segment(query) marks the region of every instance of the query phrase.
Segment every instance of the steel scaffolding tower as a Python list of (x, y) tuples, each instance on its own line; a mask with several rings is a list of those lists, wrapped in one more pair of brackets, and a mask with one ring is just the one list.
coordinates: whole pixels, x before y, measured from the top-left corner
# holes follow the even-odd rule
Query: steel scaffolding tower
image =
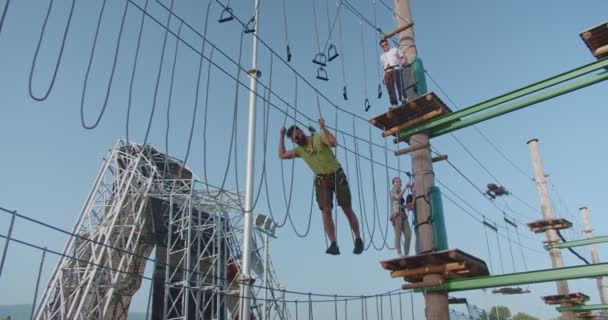
[[(228, 280), (228, 263), (238, 264), (240, 257), (239, 237), (242, 231), (240, 214), (229, 216), (230, 211), (235, 212), (240, 201), (239, 196), (224, 190), (212, 189), (197, 181), (183, 163), (164, 154), (147, 145), (127, 144), (120, 139), (115, 147), (108, 152), (72, 233), (56, 266), (35, 313), (34, 319), (126, 319), (131, 299), (141, 285), (146, 262), (154, 261), (151, 299), (152, 319), (231, 319), (238, 314), (238, 277), (234, 275)], [(273, 272), (270, 283), (277, 288), (278, 284)], [(278, 319), (286, 319), (285, 314), (281, 313)], [(262, 261), (256, 253), (253, 260)], [(148, 258), (154, 250), (155, 259)]]

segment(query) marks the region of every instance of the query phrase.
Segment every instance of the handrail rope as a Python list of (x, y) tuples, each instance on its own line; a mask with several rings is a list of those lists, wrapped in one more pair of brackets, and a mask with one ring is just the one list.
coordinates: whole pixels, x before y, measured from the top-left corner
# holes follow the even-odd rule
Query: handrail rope
[[(143, 259), (150, 262), (157, 263), (157, 260), (152, 258), (141, 255), (94, 240), (71, 232), (33, 218), (26, 216), (15, 211), (11, 211), (0, 206), (0, 211), (13, 215), (18, 218), (70, 236), (72, 236), (84, 241), (96, 244), (134, 257)], [(90, 264), (95, 264), (93, 263), (46, 248), (47, 252), (64, 257), (73, 259)], [(401, 290), (392, 290), (367, 296), (385, 295), (399, 295), (405, 292)], [(19, 240), (11, 237), (11, 240), (25, 245), (43, 250), (45, 249), (29, 242)], [(334, 302), (332, 300), (335, 294), (329, 294), (313, 293), (313, 296), (332, 298), (327, 300), (323, 300), (323, 302)], [(349, 298), (353, 300), (357, 300), (362, 296), (358, 295), (338, 295), (338, 297), (345, 298)], [(298, 295), (307, 295), (309, 292), (305, 292), (286, 290), (282, 290), (288, 293)], [(105, 267), (101, 265), (96, 266), (126, 274), (131, 274), (131, 273)], [(178, 268), (181, 270), (187, 271), (195, 273), (201, 273), (185, 268)], [(250, 286), (265, 289), (266, 287), (254, 285)], [(211, 277), (211, 278), (222, 280), (226, 278)], [(1, 238), (7, 239), (6, 235), (0, 235)], [(166, 266), (171, 267), (167, 262)], [(147, 278), (146, 279), (151, 280), (151, 278)]]
[[(37, 96), (34, 94), (32, 85), (33, 80), (34, 70), (37, 64), (40, 48), (46, 32), (46, 28), (53, 5), (54, 0), (50, 0), (46, 15), (35, 51), (29, 75), (28, 90), (30, 97), (34, 100), (40, 102), (46, 100), (50, 94), (55, 83), (56, 79), (63, 55), (67, 37), (71, 24), (76, 0), (72, 0), (70, 10), (66, 24), (66, 26), (64, 30), (60, 48), (57, 59), (55, 63), (53, 74), (49, 85), (42, 96)], [(3, 16), (2, 23), (4, 20)], [(6, 14), (6, 10), (4, 14)]]
[(109, 80), (106, 87), (104, 99), (99, 113), (91, 125), (87, 124), (85, 118), (85, 100), (90, 73), (96, 50), (97, 42), (99, 38), (99, 32), (101, 28), (101, 24), (106, 6), (108, 0), (104, 0), (101, 8), (96, 27), (93, 43), (91, 50), (83, 84), (83, 88), (81, 93), (80, 110), (80, 117), (82, 128), (89, 130), (94, 129), (98, 126), (106, 111), (111, 91), (119, 53), (122, 35), (124, 29), (128, 7), (129, 7), (128, 2), (125, 2), (121, 23), (116, 42), (116, 48), (114, 52), (113, 60)]

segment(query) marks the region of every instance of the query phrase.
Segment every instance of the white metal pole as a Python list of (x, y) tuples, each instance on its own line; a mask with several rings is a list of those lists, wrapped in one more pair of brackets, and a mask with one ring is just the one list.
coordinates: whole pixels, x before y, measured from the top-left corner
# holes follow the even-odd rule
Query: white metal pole
[(255, 12), (253, 29), (252, 60), (252, 67), (249, 71), (250, 80), (249, 87), (250, 92), (249, 97), (248, 129), (247, 150), (246, 177), (244, 224), (243, 240), (241, 280), (240, 295), (240, 319), (245, 320), (250, 320), (250, 290), (249, 290), (251, 262), (252, 225), (253, 187), (255, 138), (257, 78), (261, 75), (257, 68), (257, 44), (258, 40), (257, 36), (259, 23), (259, 0), (254, 0)]
[(264, 276), (263, 283), (264, 289), (263, 314), (263, 320), (268, 320), (268, 286), (269, 286), (268, 282), (268, 278), (269, 270), (268, 272), (269, 252), (269, 247), (268, 249), (269, 241), (269, 235), (266, 233), (264, 233)]
[[(580, 210), (582, 217), (584, 225), (584, 231), (589, 239), (593, 237), (592, 230), (587, 207), (582, 207), (578, 210)], [(600, 300), (601, 304), (608, 304), (608, 301), (603, 283), (603, 277), (599, 277), (596, 279), (598, 290), (599, 290)], [(600, 263), (600, 261), (596, 245), (592, 243), (591, 250), (592, 262), (595, 264)]]

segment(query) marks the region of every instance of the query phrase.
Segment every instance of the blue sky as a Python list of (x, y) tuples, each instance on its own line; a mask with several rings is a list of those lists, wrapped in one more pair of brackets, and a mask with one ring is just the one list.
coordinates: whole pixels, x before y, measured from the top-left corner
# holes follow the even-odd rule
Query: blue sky
[[(0, 143), (2, 147), (0, 205), (65, 229), (72, 229), (106, 151), (125, 134), (126, 114), (141, 11), (129, 4), (107, 108), (97, 128), (88, 131), (81, 126), (81, 100), (101, 3), (77, 2), (54, 87), (46, 101), (36, 102), (28, 95), (29, 75), (47, 4), (27, 0), (11, 2), (0, 38)], [(378, 130), (363, 120), (384, 112), (389, 102), (386, 94), (378, 101), (377, 34), (345, 8), (341, 8), (342, 40), (335, 33), (330, 42), (337, 45), (341, 57), (328, 65), (329, 82), (315, 80), (316, 68), (310, 61), (317, 52), (316, 31), (322, 46), (328, 37), (326, 1), (316, 0), (318, 31), (314, 27), (311, 1), (286, 1), (287, 28), (293, 61), (289, 64), (328, 99), (320, 98), (321, 113), (332, 127), (361, 138), (356, 147), (360, 153), (361, 175), (355, 173), (355, 142), (350, 136), (339, 134), (338, 157), (348, 172), (356, 211), (364, 227), (368, 248), (362, 256), (354, 256), (345, 218), (338, 213), (338, 236), (343, 254), (337, 257), (326, 255), (319, 213), (314, 206), (309, 236), (300, 239), (288, 222), (279, 232), (270, 252), (282, 283), (293, 291), (352, 295), (373, 294), (398, 288), (402, 283), (380, 268), (378, 261), (394, 257), (394, 252), (382, 246), (384, 236), (392, 243), (392, 229), (385, 233), (387, 180), (397, 173), (380, 165), (371, 165), (367, 158), (407, 171), (411, 166), (409, 156), (397, 158), (366, 141), (385, 146)], [(605, 21), (608, 3), (598, 0), (576, 3), (569, 1), (412, 1), (417, 48), (428, 72), (447, 96), (428, 78), (429, 87), (455, 110), (593, 61), (578, 33)], [(604, 128), (606, 82), (480, 124), (476, 127), (519, 169), (511, 165), (472, 127), (454, 134), (476, 158), (470, 156), (450, 134), (433, 140), (433, 146), (442, 153), (479, 188), (496, 179), (516, 195), (497, 203), (523, 223), (541, 218), (527, 143), (530, 138), (540, 138), (540, 149), (556, 214), (575, 222), (576, 230), (566, 233), (569, 238), (582, 238), (578, 208), (588, 205), (596, 235), (603, 235), (608, 227), (602, 182), (606, 180)], [(284, 189), (294, 193), (290, 211), (297, 233), (306, 231), (310, 209), (311, 173), (300, 159), (294, 164), (294, 178), (291, 182), (291, 162), (282, 162), (275, 156), (279, 129), (286, 121), (282, 111), (298, 107), (298, 122), (314, 124), (319, 115), (315, 91), (299, 78), (296, 99), (294, 73), (275, 56), (270, 73), (271, 52), (260, 44), (257, 62), (263, 73), (261, 80), (277, 94), (271, 100), (266, 153), (263, 148), (266, 135), (262, 122), (264, 104), (258, 99), (255, 192), (264, 160), (268, 169), (270, 209), (263, 191), (255, 212), (268, 214), (271, 209), (278, 221), (285, 217)], [(198, 110), (188, 164), (201, 179), (220, 186), (228, 159), (233, 114), (237, 120), (236, 160), (231, 162), (226, 188), (244, 190), (247, 106), (248, 91), (239, 87), (237, 107), (234, 79), (212, 66), (207, 108), (204, 103), (208, 62), (204, 63)], [(146, 18), (134, 84), (129, 135), (132, 140), (143, 142), (151, 109), (156, 107), (148, 142), (165, 151), (165, 135), (175, 37), (168, 35), (156, 103), (154, 95), (165, 29)], [(199, 56), (182, 42), (178, 48), (170, 111), (169, 153), (178, 158), (184, 158), (194, 109)], [(99, 113), (105, 96), (125, 1), (109, 1), (105, 10), (84, 98), (84, 117), (90, 125)], [(12, 244), (0, 285), (0, 301), (5, 304), (30, 302), (40, 252)], [(34, 94), (42, 95), (51, 78), (71, 1), (55, 1), (32, 80)], [(483, 227), (444, 197), (444, 206), (450, 245), (489, 261)], [(229, 60), (238, 61), (241, 27), (235, 22), (217, 24), (220, 8), (213, 0), (206, 38), (231, 58), (214, 51), (212, 61), (234, 76), (238, 68)], [(540, 296), (555, 294), (554, 284), (531, 285), (531, 295), (506, 297), (476, 292), (459, 293), (480, 308), (500, 303), (545, 319), (558, 314), (541, 303)], [(461, 205), (478, 217), (477, 212), (502, 225), (502, 214), (446, 162), (434, 164), (435, 178), (468, 202)], [(284, 58), (286, 42), (281, 1), (261, 1), (260, 38)], [(14, 231), (15, 237), (61, 251), (66, 237), (19, 220)], [(545, 236), (537, 236), (520, 227), (525, 247), (526, 266), (530, 269), (550, 268), (550, 260), (540, 245)], [(173, 11), (202, 34), (207, 1), (177, 0)], [(387, 32), (395, 26), (390, 14), (380, 1), (352, 0), (353, 6)], [(495, 236), (491, 234), (493, 273), (513, 271), (507, 240), (501, 237), (502, 269)], [(253, 1), (231, 1), (236, 15), (245, 22), (253, 15)], [(583, 291), (598, 303), (594, 281), (581, 279), (570, 283), (572, 291)], [(243, 36), (241, 64), (245, 70), (251, 67), (251, 35)], [(166, 24), (168, 14), (155, 0), (150, 0), (149, 13)], [(184, 26), (181, 38), (200, 51), (201, 38)], [(0, 231), (5, 235), (10, 217), (0, 214)], [(518, 248), (514, 247), (516, 271), (524, 271)], [(566, 265), (581, 264), (569, 252), (563, 252)], [(416, 313), (422, 315), (423, 299), (415, 297)], [(373, 105), (369, 113), (363, 111), (366, 96)], [(350, 100), (342, 100), (342, 86), (346, 84)], [(55, 262), (49, 259), (45, 265), (47, 278)], [(329, 1), (331, 21), (336, 13), (335, 2)], [(173, 18), (170, 29), (177, 33), (179, 22)], [(145, 306), (140, 298), (133, 308), (142, 310)], [(340, 58), (344, 59), (345, 78), (343, 82)], [(385, 142), (390, 151), (398, 148), (389, 141)], [(208, 110), (206, 128), (203, 123), (204, 110)], [(492, 173), (492, 177), (477, 163), (476, 159)], [(608, 254), (600, 245), (600, 258)], [(207, 44), (204, 55), (209, 56), (211, 47)], [(374, 216), (381, 221), (372, 228)], [(143, 7), (145, 0), (133, 1)], [(336, 111), (333, 104), (348, 112)]]

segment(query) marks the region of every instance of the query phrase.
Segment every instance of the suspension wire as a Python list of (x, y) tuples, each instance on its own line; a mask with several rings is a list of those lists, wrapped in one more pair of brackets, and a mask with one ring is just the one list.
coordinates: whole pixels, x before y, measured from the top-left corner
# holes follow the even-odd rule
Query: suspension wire
[[(519, 232), (516, 232), (517, 236), (518, 243), (520, 248), (520, 252), (522, 257), (522, 262), (524, 266), (524, 271), (527, 272), (528, 270), (525, 257), (523, 250), (523, 246), (521, 240), (521, 238)], [(517, 230), (517, 227), (514, 228)]]
[(291, 59), (290, 45), (288, 33), (287, 14), (286, 6), (285, 4), (286, 0), (282, 0), (283, 14), (283, 18), (285, 35), (285, 39), (288, 53), (287, 57), (288, 61)]
[[(495, 234), (496, 232), (497, 245), (499, 252), (500, 265), (501, 269), (501, 273), (504, 274), (504, 266), (502, 253), (499, 236), (498, 231), (498, 229), (496, 229)], [(497, 228), (496, 223), (494, 223), (494, 227)]]
[[(342, 57), (340, 58), (341, 66), (341, 71), (343, 83), (343, 96), (344, 100), (347, 100), (348, 96), (347, 95), (346, 77), (345, 70), (345, 65), (344, 58)], [(342, 21), (340, 11), (339, 13), (339, 9), (338, 12), (336, 16), (338, 21), (339, 41), (340, 48), (344, 48), (343, 41)], [(341, 2), (337, 5), (341, 6)]]
[(81, 93), (80, 110), (80, 115), (82, 127), (88, 130), (95, 129), (101, 121), (106, 110), (112, 86), (117, 63), (120, 47), (122, 35), (124, 29), (128, 8), (129, 6), (126, 1), (123, 11), (120, 28), (116, 42), (116, 48), (114, 52), (113, 60), (109, 80), (106, 87), (104, 99), (99, 113), (91, 125), (86, 123), (84, 112), (85, 106), (85, 100), (90, 73), (94, 58), (102, 20), (106, 6), (108, 0), (104, 0), (100, 12), (97, 23), (96, 30), (85, 76), (83, 88)]
[(490, 269), (493, 273), (494, 270), (492, 260), (492, 255), (491, 253), (489, 240), (487, 232), (487, 226), (485, 225), (486, 221), (484, 216), (484, 231), (487, 248), (489, 261), (490, 263)]
[(333, 23), (330, 22), (330, 17), (329, 0), (327, 0), (326, 3), (326, 8), (328, 21), (328, 30), (329, 32), (328, 37), (323, 47), (322, 53), (323, 51), (324, 53), (327, 48), (328, 44), (330, 44), (332, 39), (332, 35), (339, 18), (341, 7), (342, 9), (342, 2), (338, 0), (337, 5), (336, 14), (334, 18)]
[(509, 231), (507, 219), (505, 214), (504, 220), (506, 233), (509, 247), (510, 254), (512, 262), (513, 271), (515, 274), (516, 270), (516, 266), (513, 251), (512, 244)]
[[(381, 248), (388, 247), (387, 241), (389, 230), (388, 232), (389, 226), (389, 218), (387, 210), (387, 215), (384, 220), (385, 225), (383, 233), (382, 223), (383, 219), (381, 219), (380, 212), (378, 208), (378, 198), (376, 188), (376, 181), (375, 176), (376, 178), (375, 171), (372, 164), (371, 170), (373, 198), (374, 208), (374, 212), (378, 217), (378, 224), (380, 232), (383, 242)], [(370, 153), (370, 157), (373, 159), (372, 147), (370, 143), (369, 147)], [(371, 126), (368, 126), (369, 136), (371, 141), (372, 132), (371, 131)], [(385, 163), (388, 164), (387, 154), (385, 151)], [(388, 169), (386, 172), (387, 182), (388, 184)], [(386, 138), (385, 143), (386, 145)]]
[[(382, 83), (382, 74), (379, 63), (376, 63), (376, 66), (378, 78), (378, 93), (377, 98), (380, 99), (382, 95), (381, 85)], [(373, 6), (374, 24), (377, 25), (377, 11), (376, 0), (373, 0)], [(376, 57), (380, 56), (380, 54), (379, 49), (377, 45), (373, 46), (375, 47)], [(381, 34), (378, 35), (381, 36)]]
[(308, 311), (308, 315), (309, 315), (308, 319), (310, 320), (314, 320), (313, 311), (311, 295), (311, 293), (308, 294), (309, 301), (308, 306), (309, 306)]
[[(570, 247), (566, 248), (574, 255), (586, 264), (588, 265), (591, 264), (590, 262), (573, 249)], [(556, 230), (556, 232), (560, 238), (563, 242), (568, 242), (565, 238), (561, 233), (560, 230)]]
[(8, 10), (10, 2), (10, 0), (6, 0), (4, 8), (1, 16), (0, 17), (0, 34), (2, 33), (3, 29), (3, 24), (5, 20)]
[(380, 33), (383, 33), (381, 29), (368, 19), (347, 0), (338, 0), (341, 2), (340, 3), (344, 4), (347, 9), (348, 9), (363, 22), (364, 22), (368, 25), (373, 29)]
[(379, 0), (380, 3), (389, 11), (390, 11), (393, 16), (394, 17), (398, 18), (403, 22), (407, 23), (411, 21), (407, 19), (398, 14), (394, 8), (392, 8), (382, 0)]
[[(54, 0), (50, 0), (49, 4), (38, 42), (35, 51), (29, 75), (28, 88), (29, 94), (32, 99), (39, 102), (46, 100), (50, 94), (55, 83), (59, 68), (61, 64), (67, 37), (71, 24), (76, 0), (72, 0), (71, 3), (70, 10), (62, 38), (59, 52), (57, 57), (49, 86), (44, 90), (44, 94), (41, 96), (36, 96), (33, 91), (33, 81), (34, 71), (36, 67), (40, 50), (46, 31), (46, 29), (50, 14), (53, 7)], [(0, 30), (4, 30), (1, 28), (8, 8), (8, 1), (5, 5), (5, 10), (0, 21)]]
[(344, 299), (344, 320), (348, 320), (348, 300), (346, 299)]
[[(391, 185), (389, 176), (388, 165), (388, 151), (385, 151), (385, 166), (386, 170), (385, 171), (385, 175), (387, 190), (387, 199), (386, 197), (387, 204), (390, 204), (392, 200), (391, 191)], [(389, 225), (390, 216), (392, 213), (392, 209), (390, 205), (387, 205), (387, 216), (385, 220), (386, 221), (386, 227), (385, 234), (386, 234), (385, 243), (386, 247), (390, 250), (397, 249), (390, 245), (389, 241), (386, 241), (388, 237), (389, 229), (388, 231)], [(384, 140), (385, 146), (388, 150), (387, 142), (388, 144), (387, 139)], [(406, 223), (408, 222), (403, 222)]]
[[(138, 38), (134, 57), (133, 64), (133, 68), (131, 74), (129, 85), (127, 111), (126, 116), (125, 133), (127, 144), (128, 146), (130, 139), (130, 129), (129, 131), (130, 123), (130, 113), (132, 105), (133, 88), (134, 84), (135, 77), (138, 64), (142, 37), (144, 25), (145, 18), (148, 8), (149, 0), (146, 0), (143, 9), (141, 9), (142, 13), (141, 19), (139, 25)], [(163, 25), (159, 21), (159, 25)], [(209, 12), (209, 10), (206, 11)]]
[(318, 24), (316, 8), (316, 0), (312, 0), (312, 7), (314, 23), (315, 36), (317, 47), (319, 53), (321, 53), (324, 51), (321, 51), (319, 35)]
[[(270, 51), (277, 56), (279, 60), (286, 64), (292, 71), (318, 94), (326, 100), (331, 106), (366, 123), (369, 121), (349, 111), (339, 107), (330, 100), (292, 67), (293, 66), (287, 64), (284, 59), (277, 55), (276, 52), (269, 48)], [(185, 22), (183, 23), (216, 50), (219, 52), (226, 58), (244, 72), (248, 72), (243, 67), (220, 49), (209, 41), (198, 32)], [(204, 59), (210, 62), (214, 66), (236, 81), (237, 79), (216, 63), (203, 56)], [(167, 29), (164, 25), (146, 11), (143, 13), (162, 27), (161, 28)], [(198, 54), (201, 55), (201, 53), (184, 40), (180, 38), (180, 40)], [(281, 102), (285, 103), (288, 107), (293, 108), (289, 103), (275, 93), (273, 93)], [(139, 10), (143, 11), (143, 9), (132, 0), (127, 0)], [(275, 103), (270, 104), (279, 111), (285, 114), (285, 111), (280, 109)], [(342, 132), (354, 139), (364, 140), (357, 137), (349, 133)], [(298, 113), (310, 121), (311, 118), (300, 112)], [(244, 87), (250, 90), (245, 83), (237, 81)], [(266, 85), (256, 80), (260, 86), (264, 87)], [(372, 142), (375, 147), (381, 147), (379, 144)], [(180, 21), (185, 21), (174, 14), (172, 15), (176, 16)], [(166, 9), (168, 8), (161, 3), (161, 7)], [(175, 35), (174, 31), (168, 30), (171, 34)], [(264, 44), (263, 39), (258, 38), (258, 40)], [(369, 158), (359, 155), (365, 159), (370, 160)], [(302, 121), (298, 123), (305, 125)], [(218, 3), (225, 8), (219, 1)], [(259, 97), (258, 93), (255, 94)]]
[(364, 34), (364, 30), (362, 20), (360, 20), (361, 32), (361, 44), (363, 63), (363, 83), (365, 100), (364, 104), (365, 108), (365, 111), (368, 111), (368, 106), (369, 102), (366, 82), (367, 84), (367, 71), (366, 60), (365, 49)]

